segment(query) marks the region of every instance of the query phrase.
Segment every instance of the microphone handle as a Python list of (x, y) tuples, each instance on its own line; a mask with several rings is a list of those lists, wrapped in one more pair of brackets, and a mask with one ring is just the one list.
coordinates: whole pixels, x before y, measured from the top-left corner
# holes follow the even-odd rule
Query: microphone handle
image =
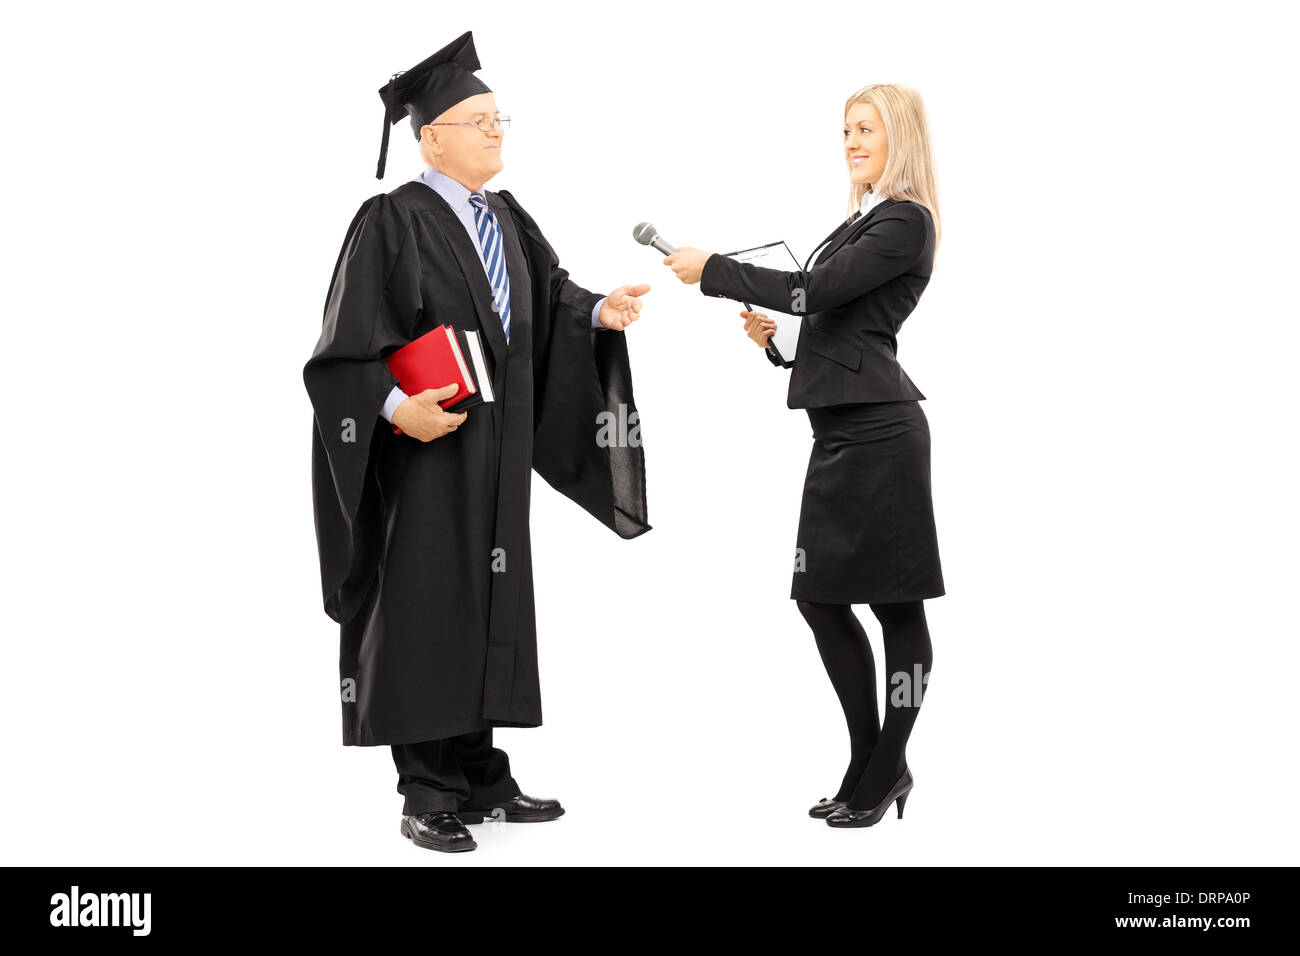
[(650, 243), (655, 249), (666, 255), (672, 255), (678, 250), (666, 242), (661, 237), (657, 236)]

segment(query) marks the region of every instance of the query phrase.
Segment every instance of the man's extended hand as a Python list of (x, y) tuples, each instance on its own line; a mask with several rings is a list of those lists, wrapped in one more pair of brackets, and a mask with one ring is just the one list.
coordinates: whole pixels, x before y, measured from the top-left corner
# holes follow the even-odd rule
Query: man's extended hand
[(449, 412), (441, 408), (437, 403), (456, 394), (459, 386), (453, 383), (436, 389), (427, 389), (402, 401), (392, 415), (391, 423), (407, 434), (426, 443), (456, 430), (467, 418), (467, 412)]
[(645, 295), (650, 289), (648, 283), (619, 287), (608, 295), (598, 315), (598, 320), (605, 328), (620, 331), (638, 319), (642, 304), (640, 297)]

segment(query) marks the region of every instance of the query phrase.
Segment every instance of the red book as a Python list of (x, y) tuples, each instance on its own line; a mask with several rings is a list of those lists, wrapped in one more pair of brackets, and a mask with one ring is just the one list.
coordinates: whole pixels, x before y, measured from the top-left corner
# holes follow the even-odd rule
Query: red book
[[(403, 392), (410, 397), (430, 388), (440, 388), (453, 383), (459, 386), (457, 393), (438, 403), (443, 409), (460, 411), (493, 400), (491, 382), (477, 332), (457, 333), (451, 326), (441, 325), (387, 356), (387, 363)], [(395, 427), (394, 432), (401, 435), (401, 430)]]

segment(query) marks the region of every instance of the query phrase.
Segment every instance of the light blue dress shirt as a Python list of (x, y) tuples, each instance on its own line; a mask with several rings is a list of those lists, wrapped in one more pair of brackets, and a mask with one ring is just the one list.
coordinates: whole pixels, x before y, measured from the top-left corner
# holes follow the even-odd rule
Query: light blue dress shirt
[[(469, 189), (457, 181), (426, 164), (424, 171), (411, 179), (423, 183), (438, 192), (449, 205), (465, 228), (478, 254), (486, 276), (488, 275), (487, 266), (483, 261), (482, 250)], [(389, 421), (398, 406), (409, 397), (399, 386), (395, 386), (390, 393), (381, 411), (382, 416)], [(607, 298), (602, 297), (594, 306), (591, 315), (592, 328), (604, 329), (599, 320), (599, 314)]]

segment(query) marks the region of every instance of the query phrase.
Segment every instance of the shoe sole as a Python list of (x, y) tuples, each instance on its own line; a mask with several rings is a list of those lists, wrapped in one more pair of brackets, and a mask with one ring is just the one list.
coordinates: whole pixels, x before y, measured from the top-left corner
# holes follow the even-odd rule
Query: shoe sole
[[(564, 815), (565, 810), (562, 806), (553, 810), (543, 811), (539, 813), (526, 815), (505, 813), (501, 818), (492, 817), (510, 823), (531, 823), (552, 821)], [(466, 811), (458, 811), (457, 815), (461, 822), (467, 826), (481, 824), (490, 816), (485, 813)]]
[(883, 814), (880, 819), (868, 822), (842, 823), (833, 823), (828, 821), (828, 827), (834, 829), (865, 828), (876, 825), (883, 819)]
[(411, 832), (405, 820), (401, 822), (401, 834), (419, 847), (444, 852), (462, 852), (472, 850), (477, 847), (477, 843), (473, 840), (456, 844), (439, 844), (420, 839)]

